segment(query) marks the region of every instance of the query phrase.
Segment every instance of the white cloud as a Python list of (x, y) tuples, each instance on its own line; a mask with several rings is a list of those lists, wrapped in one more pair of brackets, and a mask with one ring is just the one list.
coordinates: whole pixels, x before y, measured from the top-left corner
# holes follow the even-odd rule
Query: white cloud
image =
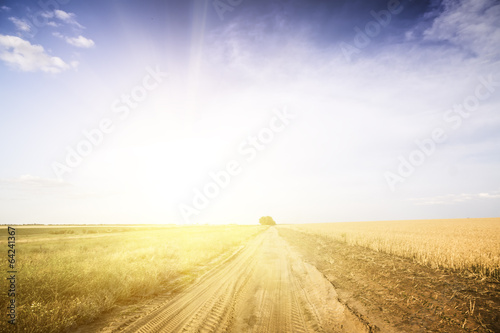
[(28, 32), (31, 30), (30, 25), (24, 20), (13, 17), (9, 17), (9, 20), (15, 25), (17, 29), (21, 31)]
[(87, 190), (78, 188), (78, 186), (63, 180), (45, 178), (29, 175), (25, 175), (15, 178), (0, 178), (0, 200), (6, 201), (7, 200), (12, 201), (27, 200), (31, 201), (30, 205), (36, 205), (37, 202), (42, 202), (50, 198), (65, 199), (75, 199), (92, 196), (93, 195), (100, 195)]
[[(114, 196), (120, 192), (100, 188), (98, 189), (93, 189), (79, 186), (75, 184), (62, 180), (50, 178), (45, 178), (34, 176), (28, 174), (14, 178), (0, 178), (0, 199), (4, 200), (21, 199), (42, 200), (48, 196), (57, 196), (62, 199), (79, 199)], [(42, 198), (39, 197), (42, 193)]]
[(4, 185), (4, 186), (8, 185), (15, 186), (27, 186), (39, 188), (44, 187), (42, 188), (51, 187), (66, 187), (71, 185), (64, 181), (56, 179), (51, 179), (38, 177), (30, 175), (23, 175), (17, 178), (4, 179), (0, 179), (0, 184)]
[(36, 71), (40, 71), (52, 73), (59, 73), (72, 67), (64, 62), (61, 58), (48, 55), (41, 45), (34, 45), (27, 41), (15, 36), (5, 35), (0, 35), (0, 60), (2, 60), (9, 65), (22, 71), (27, 71), (31, 72)]
[(496, 199), (500, 198), (500, 191), (493, 191), (489, 193), (485, 192), (476, 194), (469, 194), (465, 193), (457, 194), (452, 194), (440, 196), (430, 197), (414, 198), (408, 200), (413, 202), (417, 205), (447, 205), (460, 204), (464, 202), (473, 200), (482, 199)]
[(50, 12), (46, 11), (48, 12), (43, 12), (42, 11), (41, 16), (48, 19), (50, 18), (53, 18), (54, 16), (54, 12)]
[(489, 58), (498, 54), (498, 46), (500, 43), (500, 22), (498, 19), (500, 16), (500, 2), (493, 0), (467, 0), (459, 1), (445, 0), (443, 4), (444, 10), (438, 17), (434, 19), (432, 26), (423, 32), (423, 36), (425, 40), (434, 41), (443, 41), (448, 42), (466, 51), (471, 52), (478, 56)]
[[(51, 11), (46, 11), (41, 13), (41, 16), (47, 19), (47, 23), (45, 23), (49, 26), (56, 27), (58, 27), (62, 24), (59, 24), (54, 21), (50, 21), (49, 19), (56, 17), (55, 12)], [(74, 17), (74, 14), (69, 14), (65, 13), (68, 15), (59, 15), (62, 17), (66, 18), (67, 21), (67, 17), (73, 15)]]
[(11, 8), (6, 6), (1, 6), (0, 9), (0, 11), (5, 11), (6, 12), (11, 10)]
[(80, 35), (81, 36), (79, 36), (75, 38), (66, 38), (66, 40), (68, 43), (77, 47), (84, 48), (90, 48), (94, 46), (95, 44), (93, 40), (86, 38)]
[(58, 10), (58, 9), (54, 11), (54, 13), (55, 17), (64, 22), (68, 24), (70, 24), (76, 26), (80, 28), (84, 28), (82, 25), (77, 22), (75, 18), (77, 16), (73, 13), (68, 13), (62, 10)]
[(500, 198), (500, 191), (496, 191), (498, 192), (488, 193), (480, 193), (477, 195), (481, 198)]
[(58, 32), (54, 32), (53, 35), (59, 38), (63, 39), (69, 44), (77, 47), (84, 48), (90, 48), (95, 46), (95, 44), (93, 40), (87, 38), (80, 35), (81, 36), (75, 37), (69, 37), (65, 36)]

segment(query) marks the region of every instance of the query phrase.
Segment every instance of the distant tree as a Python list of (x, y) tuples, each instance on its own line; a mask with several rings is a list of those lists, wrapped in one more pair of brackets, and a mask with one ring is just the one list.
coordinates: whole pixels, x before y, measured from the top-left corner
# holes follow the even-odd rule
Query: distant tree
[(276, 223), (273, 219), (272, 217), (268, 216), (264, 216), (259, 219), (259, 223), (262, 225), (276, 225)]

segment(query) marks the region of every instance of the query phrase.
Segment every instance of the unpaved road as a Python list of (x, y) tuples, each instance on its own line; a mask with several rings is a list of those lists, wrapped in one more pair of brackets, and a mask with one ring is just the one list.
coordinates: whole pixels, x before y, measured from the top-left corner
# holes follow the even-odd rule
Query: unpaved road
[(329, 281), (311, 265), (304, 263), (301, 259), (278, 234), (275, 228), (270, 228), (252, 240), (231, 259), (209, 272), (197, 282), (150, 312), (142, 314), (138, 319), (116, 329), (121, 332), (312, 332), (369, 332), (368, 327), (337, 300), (337, 294)]

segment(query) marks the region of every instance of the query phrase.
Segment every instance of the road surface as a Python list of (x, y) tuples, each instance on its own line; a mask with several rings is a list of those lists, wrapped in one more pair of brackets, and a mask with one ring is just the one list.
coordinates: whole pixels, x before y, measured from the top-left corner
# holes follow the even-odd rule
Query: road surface
[(120, 332), (290, 332), (370, 332), (366, 325), (338, 301), (336, 292), (329, 281), (314, 267), (302, 261), (301, 257), (279, 236), (275, 228), (271, 227), (251, 241), (229, 260), (212, 270), (181, 293), (150, 312), (142, 314), (137, 320), (120, 328)]

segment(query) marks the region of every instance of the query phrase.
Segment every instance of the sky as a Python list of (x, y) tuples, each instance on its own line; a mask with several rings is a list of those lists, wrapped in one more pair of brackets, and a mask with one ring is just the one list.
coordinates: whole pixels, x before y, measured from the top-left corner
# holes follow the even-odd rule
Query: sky
[(230, 0), (142, 1), (0, 0), (0, 224), (31, 223), (95, 223), (256, 224), (261, 216), (272, 216), (277, 223), (292, 223), (488, 217), (500, 217), (500, 0), (387, 1), (359, 0), (320, 1), (290, 0), (268, 1)]

